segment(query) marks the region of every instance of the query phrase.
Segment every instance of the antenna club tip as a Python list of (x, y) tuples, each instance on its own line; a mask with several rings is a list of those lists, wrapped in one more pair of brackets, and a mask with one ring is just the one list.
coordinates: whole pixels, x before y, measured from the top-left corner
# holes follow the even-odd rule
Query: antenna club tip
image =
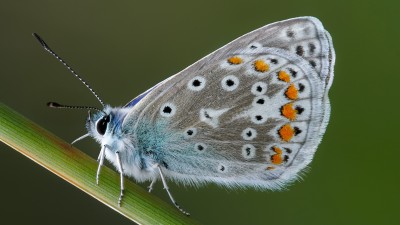
[(50, 49), (49, 47), (45, 42), (37, 33), (33, 32), (32, 35), (42, 46), (44, 48), (49, 51)]
[(37, 33), (33, 32), (32, 35), (34, 37), (40, 42), (42, 41), (42, 39)]
[(61, 105), (55, 102), (48, 102), (47, 105), (48, 107), (53, 108), (57, 108), (61, 106)]

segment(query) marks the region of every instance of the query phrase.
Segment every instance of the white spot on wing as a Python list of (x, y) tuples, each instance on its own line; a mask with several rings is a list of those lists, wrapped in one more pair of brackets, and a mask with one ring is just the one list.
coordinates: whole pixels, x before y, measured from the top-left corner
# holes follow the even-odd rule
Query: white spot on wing
[(242, 151), (242, 156), (246, 159), (250, 159), (255, 157), (256, 148), (253, 145), (249, 144), (245, 144), (244, 146), (243, 144)]
[(196, 135), (197, 133), (197, 129), (192, 127), (187, 129), (186, 129), (184, 133), (184, 138), (185, 138), (187, 139), (192, 137)]
[(257, 137), (257, 131), (255, 129), (251, 128), (247, 128), (243, 130), (241, 135), (244, 140), (252, 140)]
[(239, 79), (235, 76), (231, 75), (227, 75), (229, 76), (224, 77), (221, 82), (222, 88), (227, 91), (232, 91), (236, 89), (239, 85)]
[(224, 113), (229, 110), (228, 108), (224, 109), (217, 110), (209, 108), (205, 109), (204, 108), (200, 110), (200, 120), (213, 127), (214, 128), (218, 127), (219, 121), (219, 117)]
[(200, 76), (195, 76), (197, 77), (192, 78), (187, 84), (188, 89), (194, 91), (199, 91), (203, 89), (205, 87), (206, 83), (206, 79), (204, 77)]
[(168, 117), (173, 117), (171, 116), (175, 115), (176, 111), (176, 107), (173, 103), (169, 102), (166, 102), (168, 103), (163, 104), (160, 109), (160, 112), (161, 116)]
[(261, 124), (267, 121), (267, 119), (268, 119), (266, 115), (262, 113), (253, 113), (255, 114), (251, 115), (251, 121), (256, 124)]
[(262, 95), (266, 93), (267, 89), (267, 84), (264, 82), (257, 82), (252, 86), (251, 90), (252, 94), (257, 95)]

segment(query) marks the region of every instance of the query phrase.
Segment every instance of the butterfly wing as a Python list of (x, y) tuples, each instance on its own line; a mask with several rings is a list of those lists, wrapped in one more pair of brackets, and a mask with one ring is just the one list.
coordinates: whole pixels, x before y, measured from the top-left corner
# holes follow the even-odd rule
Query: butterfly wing
[(309, 164), (322, 137), (329, 117), (329, 104), (327, 93), (333, 77), (334, 52), (330, 37), (316, 18), (302, 17), (275, 23), (261, 28), (239, 38), (214, 52), (177, 74), (162, 82), (144, 96), (132, 109), (123, 122), (123, 127), (133, 130), (136, 148), (164, 167), (166, 176), (187, 183), (198, 184), (204, 182), (214, 182), (229, 186), (249, 186), (275, 189), (296, 178), (299, 171), (303, 169)]

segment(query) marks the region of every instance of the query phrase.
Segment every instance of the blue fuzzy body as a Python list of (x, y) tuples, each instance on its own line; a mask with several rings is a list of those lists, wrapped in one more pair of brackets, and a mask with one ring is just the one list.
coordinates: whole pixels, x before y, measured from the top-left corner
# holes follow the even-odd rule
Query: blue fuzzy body
[(123, 126), (124, 120), (127, 114), (131, 111), (131, 107), (121, 108), (116, 108), (106, 107), (104, 112), (112, 118), (108, 124), (106, 133), (101, 137), (96, 130), (96, 122), (105, 114), (102, 112), (97, 113), (91, 117), (87, 124), (87, 128), (91, 136), (95, 138), (102, 146), (108, 146), (105, 152), (105, 156), (117, 169), (116, 151), (120, 153), (124, 176), (125, 175), (132, 177), (139, 181), (154, 180), (158, 175), (155, 170), (157, 165), (167, 168), (168, 164), (164, 160), (166, 143), (173, 143), (179, 142), (179, 137), (166, 130), (166, 124), (160, 123), (156, 125), (152, 125), (141, 120), (136, 127), (138, 128), (133, 130), (133, 126)]

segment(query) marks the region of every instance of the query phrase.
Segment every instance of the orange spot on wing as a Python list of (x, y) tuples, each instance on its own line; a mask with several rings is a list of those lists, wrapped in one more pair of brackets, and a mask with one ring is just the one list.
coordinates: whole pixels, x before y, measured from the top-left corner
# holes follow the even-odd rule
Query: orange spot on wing
[(273, 149), (274, 152), (280, 155), (281, 155), (283, 151), (278, 147), (274, 146)]
[(278, 133), (282, 140), (286, 141), (286, 142), (290, 141), (293, 136), (294, 136), (295, 132), (295, 130), (288, 124), (286, 124), (280, 128), (278, 132)]
[(286, 97), (292, 100), (296, 100), (298, 97), (298, 91), (294, 84), (290, 84), (290, 85), (286, 91), (285, 93)]
[(294, 120), (296, 119), (297, 114), (297, 110), (293, 108), (293, 104), (291, 103), (289, 103), (287, 104), (283, 106), (282, 105), (281, 111), (282, 115), (288, 119), (293, 121)]
[(237, 56), (234, 56), (232, 57), (227, 60), (229, 64), (233, 65), (237, 65), (242, 63), (243, 61), (243, 59)]
[(259, 72), (265, 72), (269, 70), (269, 65), (262, 60), (256, 60), (254, 63), (254, 69)]
[(276, 154), (275, 154), (271, 156), (271, 160), (273, 164), (281, 164), (283, 160), (282, 157), (282, 150), (279, 148), (275, 146), (274, 145), (273, 150)]
[(289, 74), (288, 74), (284, 71), (279, 71), (278, 75), (278, 79), (285, 82), (290, 82), (290, 78)]

